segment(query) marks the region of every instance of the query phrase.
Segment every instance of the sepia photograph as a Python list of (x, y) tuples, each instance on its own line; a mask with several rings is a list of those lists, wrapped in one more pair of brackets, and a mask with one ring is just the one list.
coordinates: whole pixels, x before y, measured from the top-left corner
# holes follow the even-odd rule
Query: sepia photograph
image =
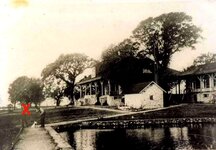
[(216, 150), (216, 0), (0, 0), (0, 135), (0, 150), (206, 150)]

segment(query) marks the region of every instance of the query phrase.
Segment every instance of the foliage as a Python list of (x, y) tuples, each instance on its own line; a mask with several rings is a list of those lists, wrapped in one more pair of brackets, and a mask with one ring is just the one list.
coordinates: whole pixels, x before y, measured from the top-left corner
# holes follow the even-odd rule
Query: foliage
[(51, 76), (47, 77), (44, 81), (44, 85), (43, 92), (46, 98), (50, 97), (54, 99), (55, 101), (56, 99), (56, 106), (59, 106), (62, 99), (64, 95), (64, 91), (66, 87), (66, 86), (65, 82), (61, 80), (54, 77), (54, 76)]
[(13, 107), (14, 109), (13, 104), (8, 104), (7, 106), (9, 114), (11, 112), (13, 112)]
[(38, 79), (33, 78), (29, 78), (25, 76), (20, 76), (22, 77), (17, 78), (14, 82), (10, 84), (8, 92), (9, 94), (9, 98), (11, 102), (11, 103), (16, 104), (17, 101), (24, 103), (33, 103), (36, 105), (40, 103), (40, 102), (44, 100), (44, 97), (42, 92), (43, 86), (40, 80)]
[(141, 22), (138, 26), (133, 32), (133, 38), (139, 43), (141, 52), (144, 55), (149, 55), (149, 56), (154, 58), (154, 60), (158, 65), (161, 68), (167, 68), (170, 62), (171, 57), (174, 53), (182, 50), (182, 48), (188, 47), (194, 49), (196, 44), (201, 36), (200, 35), (201, 29), (196, 26), (192, 23), (192, 17), (185, 14), (186, 13), (180, 12), (170, 12), (172, 13), (163, 14), (157, 17), (153, 18), (151, 17)]
[(153, 63), (149, 58), (143, 57), (139, 57), (136, 55), (138, 49), (136, 48), (136, 44), (131, 41), (131, 40), (128, 39), (115, 46), (111, 46), (106, 50), (103, 52), (102, 57), (102, 62), (100, 68), (100, 73), (103, 77), (104, 78), (109, 79), (121, 85), (123, 92), (127, 92), (128, 88), (131, 85), (143, 79), (143, 78), (148, 79), (150, 78), (149, 74), (144, 75), (143, 72), (143, 68), (144, 68), (151, 71), (152, 73), (153, 66), (152, 68)]
[[(57, 95), (64, 95), (68, 97), (71, 101), (73, 104), (73, 94), (75, 81), (76, 77), (82, 73), (85, 69), (92, 66), (95, 62), (94, 60), (89, 58), (85, 55), (84, 54), (74, 53), (75, 54), (60, 55), (60, 57), (54, 62), (46, 66), (47, 67), (43, 69), (42, 73), (42, 77), (43, 81), (50, 82), (55, 79), (57, 79), (57, 83), (58, 82), (64, 83), (64, 87), (60, 87), (55, 89), (55, 92), (50, 92), (55, 95), (51, 96), (54, 97)], [(47, 81), (50, 80), (52, 80), (51, 81)]]
[(201, 37), (200, 32), (201, 34), (201, 29), (196, 26), (192, 23), (192, 17), (187, 15), (182, 12), (170, 12), (172, 13), (163, 14), (157, 17), (153, 18), (151, 17), (141, 22), (138, 26), (133, 32), (133, 40), (137, 42), (139, 46), (140, 51), (139, 52), (140, 55), (146, 56), (152, 59), (155, 63), (155, 68), (154, 73), (155, 77), (155, 81), (159, 83), (165, 90), (168, 90), (168, 86), (167, 83), (170, 82), (166, 75), (165, 75), (168, 70), (169, 63), (173, 54), (185, 48), (190, 48), (195, 49), (195, 45)]
[(137, 54), (138, 48), (135, 42), (134, 42), (130, 39), (125, 39), (124, 41), (115, 46), (116, 45), (112, 45), (105, 50), (102, 54), (102, 60), (105, 61), (112, 61), (112, 59), (119, 59), (123, 57), (134, 56)]
[(207, 54), (202, 54), (196, 58), (193, 62), (193, 64), (185, 69), (183, 70), (185, 71), (192, 70), (196, 68), (196, 66), (202, 65), (210, 63), (212, 63), (216, 62), (216, 54), (214, 53), (205, 53)]
[(212, 63), (216, 62), (216, 54), (214, 53), (208, 53), (206, 54), (202, 54), (195, 59), (193, 63), (194, 66), (202, 65), (205, 64)]

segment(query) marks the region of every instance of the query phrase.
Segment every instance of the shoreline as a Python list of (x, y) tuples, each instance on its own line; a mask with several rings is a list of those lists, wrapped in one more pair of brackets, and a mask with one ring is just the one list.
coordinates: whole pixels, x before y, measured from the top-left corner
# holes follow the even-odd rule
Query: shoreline
[(104, 120), (98, 120), (84, 121), (77, 123), (66, 124), (62, 125), (52, 126), (51, 127), (58, 132), (62, 132), (70, 128), (75, 129), (109, 129), (126, 128), (124, 129), (131, 128), (139, 128), (152, 127), (159, 126), (157, 127), (170, 126), (182, 126), (190, 124), (202, 124), (206, 123), (211, 124), (215, 124), (216, 122), (216, 116), (215, 118), (203, 117), (195, 118), (164, 118), (152, 119), (132, 120), (108, 120), (102, 121)]

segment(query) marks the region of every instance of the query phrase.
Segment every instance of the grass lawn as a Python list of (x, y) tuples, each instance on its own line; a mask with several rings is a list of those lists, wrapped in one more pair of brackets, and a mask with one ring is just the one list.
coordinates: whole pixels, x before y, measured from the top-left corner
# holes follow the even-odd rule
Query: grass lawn
[(70, 108), (68, 109), (60, 109), (56, 111), (54, 110), (47, 110), (46, 113), (46, 123), (53, 123), (57, 122), (73, 120), (84, 119), (96, 117), (102, 117), (104, 116), (117, 114), (116, 112), (101, 110), (90, 109), (80, 108)]
[[(52, 123), (64, 121), (74, 120), (88, 118), (97, 117), (101, 117), (107, 115), (109, 115), (118, 114), (115, 112), (101, 110), (89, 109), (82, 108), (68, 107), (64, 107), (60, 108), (46, 109), (46, 123)], [(16, 110), (16, 111), (12, 113), (8, 113), (4, 111), (0, 112), (0, 150), (8, 150), (13, 142), (21, 127), (21, 120), (22, 116), (21, 114), (21, 110)], [(26, 115), (29, 126), (33, 125), (34, 120), (38, 120), (39, 118), (39, 114), (35, 113), (35, 109), (30, 109), (31, 113), (31, 116), (27, 116)]]
[(171, 108), (154, 112), (148, 112), (144, 113), (136, 114), (131, 115), (123, 116), (112, 118), (112, 120), (120, 120), (143, 119), (147, 119), (166, 118), (185, 118), (190, 117), (188, 118), (201, 117), (216, 117), (216, 105), (214, 104), (187, 104), (189, 105), (178, 106), (180, 107)]

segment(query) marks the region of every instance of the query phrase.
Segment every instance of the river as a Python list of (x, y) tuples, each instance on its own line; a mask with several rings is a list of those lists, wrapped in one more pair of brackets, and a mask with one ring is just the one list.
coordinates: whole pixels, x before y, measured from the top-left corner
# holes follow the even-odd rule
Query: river
[(216, 124), (192, 124), (187, 126), (177, 127), (152, 127), (140, 129), (82, 129), (74, 131), (68, 128), (68, 131), (60, 132), (60, 135), (67, 141), (71, 144), (74, 149), (79, 150), (137, 150), (160, 149), (164, 150), (175, 149), (216, 149)]

